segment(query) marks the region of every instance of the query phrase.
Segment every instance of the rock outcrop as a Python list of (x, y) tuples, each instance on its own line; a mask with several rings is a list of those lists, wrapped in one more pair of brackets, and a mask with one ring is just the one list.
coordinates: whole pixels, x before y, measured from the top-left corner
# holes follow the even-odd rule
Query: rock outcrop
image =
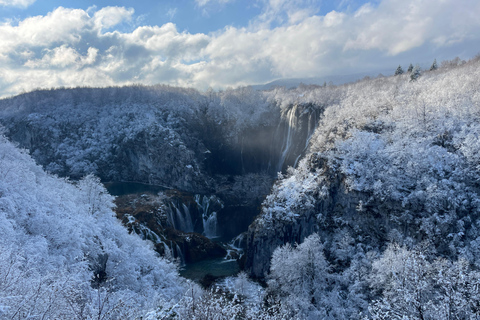
[[(275, 187), (273, 195), (277, 198), (272, 202), (266, 201), (261, 214), (256, 219), (248, 229), (247, 238), (246, 263), (245, 268), (252, 277), (264, 278), (269, 270), (272, 253), (278, 247), (287, 243), (294, 244), (301, 244), (305, 238), (314, 233), (319, 233), (323, 241), (331, 246), (336, 242), (335, 238), (340, 230), (353, 239), (351, 245), (357, 239), (366, 236), (376, 238), (371, 240), (374, 246), (384, 242), (387, 237), (387, 229), (377, 213), (384, 209), (387, 204), (377, 203), (373, 206), (372, 200), (369, 194), (349, 190), (345, 182), (345, 176), (329, 164), (327, 160), (316, 154), (311, 154), (305, 163), (309, 171), (317, 173), (321, 177), (312, 192), (313, 206), (296, 210), (292, 218), (278, 216), (270, 217), (268, 212), (274, 203), (279, 204), (281, 196), (275, 194)], [(337, 259), (336, 264), (347, 263)], [(391, 203), (387, 205), (392, 209), (396, 206)], [(276, 183), (281, 184), (284, 179)]]

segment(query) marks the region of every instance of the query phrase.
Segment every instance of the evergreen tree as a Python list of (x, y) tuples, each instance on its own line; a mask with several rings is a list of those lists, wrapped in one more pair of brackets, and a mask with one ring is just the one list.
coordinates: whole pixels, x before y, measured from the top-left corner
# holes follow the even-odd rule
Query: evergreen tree
[(411, 73), (412, 72), (414, 68), (412, 64), (410, 64), (407, 70), (407, 72)]
[(438, 69), (438, 67), (436, 59), (434, 59), (434, 61), (431, 66), (430, 69), (430, 71), (433, 71)]
[(404, 73), (404, 71), (401, 66), (402, 65), (399, 65), (395, 72), (394, 76), (395, 74), (395, 76), (400, 75)]
[(421, 75), (421, 70), (418, 64), (413, 68), (413, 69), (410, 76), (410, 81), (416, 81)]

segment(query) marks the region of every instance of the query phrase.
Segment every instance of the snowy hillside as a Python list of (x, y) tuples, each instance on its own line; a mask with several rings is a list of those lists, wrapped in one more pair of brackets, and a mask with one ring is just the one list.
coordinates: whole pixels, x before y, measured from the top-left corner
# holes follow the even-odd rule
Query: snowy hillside
[[(415, 81), (407, 74), (359, 82), (338, 87), (308, 88), (287, 91), (278, 89), (269, 93), (285, 105), (298, 101), (326, 106), (309, 146), (309, 152), (296, 168), (281, 176), (263, 205), (262, 213), (249, 229), (247, 267), (253, 275), (263, 277), (269, 270), (274, 282), (280, 284), (277, 292), (292, 309), (299, 308), (303, 317), (355, 318), (359, 311), (374, 319), (394, 318), (448, 319), (452, 316), (468, 319), (479, 314), (479, 290), (471, 285), (479, 282), (480, 253), (479, 249), (480, 206), (479, 136), (480, 130), (480, 59), (475, 59), (459, 66), (445, 63), (443, 68), (425, 72)], [(286, 261), (295, 257), (294, 251), (303, 247), (277, 249), (280, 245), (299, 243), (314, 236), (325, 257), (311, 262), (324, 270), (321, 275), (311, 274), (313, 283), (297, 280), (298, 287), (290, 290), (285, 279), (291, 276), (285, 269)], [(292, 262), (292, 272), (296, 274), (299, 264)], [(292, 298), (301, 294), (306, 296), (298, 301)], [(309, 285), (310, 291), (299, 289)]]
[(5, 319), (94, 319), (134, 318), (163, 301), (175, 300), (182, 294), (184, 285), (174, 264), (159, 258), (148, 244), (134, 235), (130, 235), (114, 216), (112, 198), (94, 176), (86, 176), (76, 184), (47, 174), (26, 154), (1, 137), (0, 142), (0, 249), (0, 318)]
[[(46, 314), (44, 318), (95, 318), (103, 312), (106, 318), (191, 319), (474, 319), (480, 317), (480, 58), (464, 62), (458, 59), (443, 62), (438, 69), (363, 80), (339, 86), (304, 86), (294, 89), (278, 88), (261, 92), (246, 88), (217, 92), (165, 87), (82, 88), (37, 91), (0, 101), (0, 119), (5, 127), (5, 136), (31, 151), (31, 157), (2, 137), (0, 142), (0, 225), (1, 231), (0, 276), (8, 280), (0, 284), (0, 313), (9, 316)], [(209, 291), (178, 277), (176, 266), (156, 256), (149, 245), (126, 231), (112, 215), (113, 199), (91, 172), (109, 181), (134, 181), (163, 185), (173, 188), (161, 193), (126, 197), (124, 220), (151, 235), (152, 230), (164, 230), (162, 248), (173, 247), (182, 255), (194, 237), (226, 235), (243, 244), (245, 273), (218, 280)], [(79, 180), (73, 182), (44, 172), (41, 166), (49, 172)], [(151, 214), (164, 206), (170, 208), (163, 216)], [(245, 234), (240, 227), (257, 215)], [(263, 287), (247, 278), (247, 274), (262, 281)], [(273, 177), (278, 171), (278, 178), (267, 195)], [(127, 211), (137, 205), (135, 215)], [(173, 232), (176, 241), (166, 235)]]

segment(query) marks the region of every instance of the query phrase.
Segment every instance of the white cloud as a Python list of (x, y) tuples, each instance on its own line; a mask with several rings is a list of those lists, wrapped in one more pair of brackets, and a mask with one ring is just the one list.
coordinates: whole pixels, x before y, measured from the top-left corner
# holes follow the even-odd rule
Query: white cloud
[(35, 2), (37, 0), (0, 0), (0, 6), (5, 6), (18, 7), (25, 8), (29, 6)]
[[(1, 96), (17, 93), (22, 89), (28, 90), (39, 87), (90, 85), (94, 86), (132, 83), (186, 85), (199, 88), (231, 86), (265, 82), (281, 77), (306, 77), (360, 72), (370, 68), (396, 67), (404, 59), (414, 63), (441, 58), (442, 51), (476, 54), (478, 49), (480, 20), (480, 3), (469, 0), (423, 0), (384, 0), (377, 5), (366, 5), (353, 12), (331, 12), (323, 16), (315, 15), (311, 0), (265, 0), (265, 10), (246, 28), (227, 27), (211, 34), (179, 32), (175, 24), (169, 23), (159, 26), (141, 26), (130, 32), (114, 31), (114, 27), (135, 20), (133, 9), (109, 7), (98, 10), (93, 7), (87, 10), (59, 8), (46, 15), (28, 18), (16, 24), (9, 22), (0, 25), (0, 60)], [(278, 20), (273, 13), (278, 13), (282, 20)]]
[(106, 7), (101, 9), (94, 14), (94, 22), (97, 28), (101, 30), (102, 29), (108, 29), (117, 25), (125, 21), (131, 21), (132, 17), (134, 13), (134, 9), (132, 8), (127, 9), (123, 7)]
[(261, 28), (266, 28), (273, 23), (282, 24), (293, 24), (301, 22), (304, 19), (316, 14), (318, 10), (318, 1), (310, 0), (258, 0), (264, 3), (262, 14), (255, 19), (254, 24)]
[(85, 11), (78, 9), (67, 9), (60, 7), (54, 11), (45, 16), (41, 16), (31, 17), (19, 22), (18, 27), (7, 23), (0, 26), (0, 54), (4, 54), (10, 52), (15, 52), (18, 47), (38, 47), (48, 49), (53, 43), (68, 43), (72, 44), (77, 43), (81, 40), (81, 33), (93, 23)]
[(171, 20), (172, 20), (175, 16), (177, 13), (178, 9), (176, 8), (171, 8), (167, 11), (166, 15), (170, 21)]
[(216, 4), (224, 4), (235, 1), (236, 0), (195, 0), (196, 4), (201, 7), (206, 6), (208, 3), (209, 5)]
[[(51, 50), (45, 50), (44, 56), (40, 59), (35, 60), (29, 59), (27, 61), (24, 65), (30, 68), (41, 68), (45, 69), (54, 68), (63, 68), (70, 67), (79, 68), (84, 66), (93, 64), (95, 61), (98, 53), (98, 49), (92, 47), (88, 48), (86, 55), (82, 56), (74, 49), (66, 45), (62, 45), (59, 47), (57, 47)], [(31, 58), (31, 53), (26, 57), (30, 56)]]

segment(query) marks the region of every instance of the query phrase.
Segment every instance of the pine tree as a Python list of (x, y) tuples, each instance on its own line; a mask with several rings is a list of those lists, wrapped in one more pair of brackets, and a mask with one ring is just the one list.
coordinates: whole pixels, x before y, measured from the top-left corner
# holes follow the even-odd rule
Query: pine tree
[(395, 72), (394, 76), (395, 74), (395, 76), (400, 75), (404, 73), (404, 71), (401, 66), (402, 65), (399, 65)]
[(418, 64), (413, 68), (413, 69), (410, 76), (410, 81), (416, 81), (421, 75), (421, 70)]
[(434, 61), (430, 68), (430, 71), (434, 71), (434, 70), (438, 69), (438, 67), (436, 59), (434, 59)]
[(411, 73), (412, 72), (414, 68), (412, 64), (410, 64), (408, 68), (407, 72)]

